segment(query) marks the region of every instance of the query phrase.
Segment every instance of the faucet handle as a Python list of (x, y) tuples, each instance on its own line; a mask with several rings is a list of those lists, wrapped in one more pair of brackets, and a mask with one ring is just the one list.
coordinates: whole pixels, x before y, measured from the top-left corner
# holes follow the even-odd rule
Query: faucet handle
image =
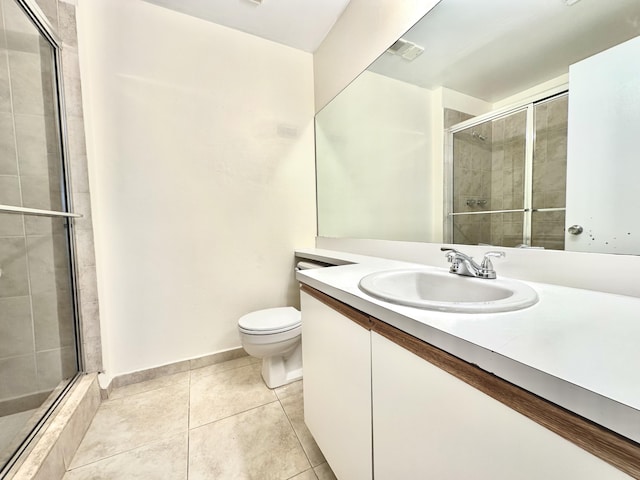
[(490, 251), (485, 253), (481, 265), (482, 273), (485, 278), (496, 278), (494, 268), (493, 270), (493, 265), (490, 259), (491, 257), (498, 258), (502, 257), (506, 257), (506, 253), (503, 251)]
[(460, 253), (456, 250), (452, 248), (445, 247), (441, 247), (440, 250), (443, 252), (445, 252), (447, 260), (449, 263), (453, 263), (455, 259), (457, 254), (459, 254)]
[(447, 261), (451, 264), (449, 271), (451, 273), (458, 273), (458, 269), (460, 268), (460, 258), (461, 252), (455, 249), (446, 247), (441, 247), (441, 251), (445, 252)]

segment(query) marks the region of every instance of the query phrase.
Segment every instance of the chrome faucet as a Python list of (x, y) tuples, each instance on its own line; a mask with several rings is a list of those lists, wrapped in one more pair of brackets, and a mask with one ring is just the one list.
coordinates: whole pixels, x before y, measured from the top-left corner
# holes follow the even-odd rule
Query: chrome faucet
[(490, 258), (493, 257), (504, 257), (507, 255), (502, 251), (490, 251), (484, 254), (483, 260), (480, 265), (469, 256), (457, 250), (450, 248), (442, 247), (441, 251), (446, 252), (446, 258), (450, 264), (451, 262), (450, 273), (478, 278), (489, 279), (496, 279), (496, 273)]

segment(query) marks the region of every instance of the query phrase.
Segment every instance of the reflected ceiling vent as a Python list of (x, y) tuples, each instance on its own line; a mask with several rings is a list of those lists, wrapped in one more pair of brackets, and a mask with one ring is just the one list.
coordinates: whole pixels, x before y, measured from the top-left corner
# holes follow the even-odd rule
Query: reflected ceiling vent
[(424, 48), (412, 42), (402, 39), (400, 39), (387, 49), (387, 53), (399, 56), (406, 60), (411, 61), (413, 60), (423, 53)]

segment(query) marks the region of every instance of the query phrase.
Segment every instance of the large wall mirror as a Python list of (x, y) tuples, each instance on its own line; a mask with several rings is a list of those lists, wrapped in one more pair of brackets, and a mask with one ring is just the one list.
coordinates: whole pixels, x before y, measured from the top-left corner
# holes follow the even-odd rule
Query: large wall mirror
[(442, 0), (316, 116), (316, 142), (318, 194), (318, 232), (320, 236), (490, 245), (640, 255), (640, 204), (636, 192), (640, 174), (640, 0), (597, 1), (593, 0)]

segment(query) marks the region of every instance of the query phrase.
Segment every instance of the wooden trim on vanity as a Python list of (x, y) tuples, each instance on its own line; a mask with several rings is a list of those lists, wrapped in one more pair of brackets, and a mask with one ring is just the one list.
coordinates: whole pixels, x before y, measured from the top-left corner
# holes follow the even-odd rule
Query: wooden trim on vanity
[(636, 479), (640, 479), (640, 444), (607, 429), (538, 396), (479, 368), (379, 320), (372, 318), (371, 330), (409, 351), (532, 420), (608, 463)]
[(345, 316), (367, 330), (371, 330), (372, 318), (366, 314), (358, 310), (315, 289), (304, 284), (300, 284), (300, 290), (306, 293), (333, 309)]

